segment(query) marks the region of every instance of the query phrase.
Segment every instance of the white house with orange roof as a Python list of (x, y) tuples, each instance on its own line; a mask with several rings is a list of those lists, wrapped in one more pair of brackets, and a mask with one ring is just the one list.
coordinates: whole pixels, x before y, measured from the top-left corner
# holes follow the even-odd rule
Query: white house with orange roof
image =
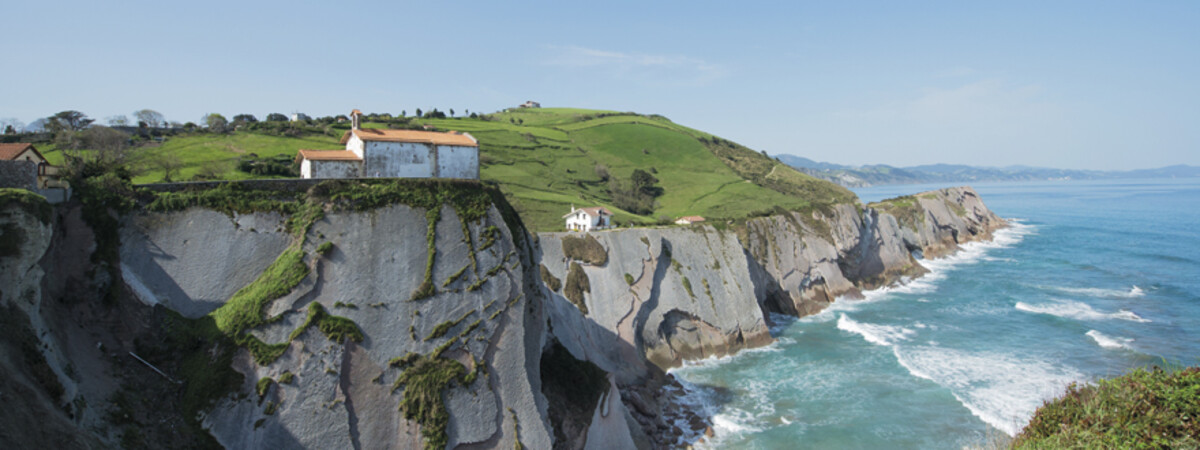
[(414, 130), (364, 129), (360, 127), (362, 113), (357, 109), (351, 112), (351, 129), (344, 134), (340, 142), (345, 145), (345, 150), (299, 150), (296, 159), (300, 164), (301, 178), (345, 178), (368, 177), (436, 178), (454, 178), (479, 179), (479, 150), (477, 140), (465, 133), (451, 132), (446, 133)]
[(566, 220), (566, 229), (573, 231), (588, 231), (608, 228), (612, 226), (612, 213), (605, 208), (600, 206), (587, 208), (576, 209), (572, 205), (572, 211), (562, 217)]

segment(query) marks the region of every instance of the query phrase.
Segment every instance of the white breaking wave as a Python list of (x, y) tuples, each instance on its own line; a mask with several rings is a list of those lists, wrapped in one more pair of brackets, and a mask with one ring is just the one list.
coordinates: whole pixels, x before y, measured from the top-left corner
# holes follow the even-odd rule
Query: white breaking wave
[(1062, 301), (1053, 303), (1032, 305), (1022, 302), (1016, 302), (1015, 309), (1028, 312), (1052, 315), (1060, 317), (1081, 320), (1100, 320), (1115, 319), (1146, 323), (1151, 321), (1141, 317), (1129, 310), (1122, 310), (1112, 313), (1105, 313), (1097, 311), (1085, 303), (1073, 301)]
[(1070, 367), (1056, 366), (1044, 361), (1023, 359), (1001, 354), (974, 354), (959, 350), (928, 346), (908, 347), (895, 346), (893, 350), (899, 363), (915, 376), (932, 381), (950, 390), (954, 397), (977, 417), (994, 427), (1015, 436), (1043, 401), (1060, 395), (1070, 382), (1082, 380), (1084, 376)]
[(887, 346), (892, 345), (899, 341), (907, 340), (912, 336), (916, 334), (913, 330), (896, 326), (880, 325), (858, 322), (842, 314), (837, 323), (837, 328), (842, 330), (861, 335), (866, 340), (871, 343), (878, 345)]
[(1137, 298), (1145, 295), (1144, 291), (1139, 287), (1135, 285), (1130, 289), (1126, 290), (1095, 288), (1078, 288), (1051, 286), (1038, 286), (1045, 289), (1066, 293), (1104, 298)]
[(1132, 350), (1131, 343), (1135, 340), (1131, 338), (1115, 337), (1105, 335), (1097, 330), (1090, 330), (1085, 334), (1093, 339), (1100, 347), (1111, 349), (1127, 349)]

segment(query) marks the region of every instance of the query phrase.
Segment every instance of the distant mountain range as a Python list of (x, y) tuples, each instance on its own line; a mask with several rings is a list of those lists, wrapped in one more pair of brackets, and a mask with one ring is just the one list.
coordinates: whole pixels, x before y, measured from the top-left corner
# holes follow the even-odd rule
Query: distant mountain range
[(862, 187), (876, 185), (951, 182), (1073, 180), (1131, 178), (1177, 178), (1200, 177), (1200, 166), (1175, 165), (1159, 168), (1122, 171), (1075, 170), (1044, 168), (1017, 165), (1000, 168), (945, 164), (939, 164), (899, 167), (884, 165), (851, 166), (817, 161), (793, 155), (773, 155), (784, 163), (804, 173), (849, 187)]

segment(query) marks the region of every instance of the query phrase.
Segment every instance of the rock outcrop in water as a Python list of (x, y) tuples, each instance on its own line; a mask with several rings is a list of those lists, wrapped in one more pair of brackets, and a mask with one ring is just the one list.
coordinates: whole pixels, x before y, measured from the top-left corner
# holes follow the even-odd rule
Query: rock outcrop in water
[[(23, 230), (18, 253), (0, 255), (3, 303), (23, 310), (43, 362), (1, 365), (25, 390), (3, 390), (13, 409), (41, 410), (46, 431), (57, 425), (63, 447), (83, 448), (119, 442), (152, 445), (193, 440), (186, 423), (200, 424), (226, 447), (328, 448), (509, 447), (518, 442), (530, 448), (662, 447), (695, 440), (709, 423), (670, 396), (679, 386), (663, 371), (684, 361), (723, 355), (771, 343), (767, 313), (815, 314), (834, 300), (923, 272), (916, 258), (943, 255), (965, 242), (985, 239), (1002, 224), (969, 188), (946, 189), (869, 205), (841, 205), (811, 214), (787, 213), (727, 225), (618, 230), (595, 233), (526, 233), (503, 199), (479, 185), (441, 185), (399, 186), (432, 195), (404, 197), (363, 184), (372, 195), (340, 195), (333, 186), (290, 197), (287, 207), (239, 212), (198, 197), (155, 212), (144, 209), (123, 218), (118, 266), (123, 288), (114, 307), (80, 302), (45, 320), (35, 306), (65, 296), (63, 286), (94, 286), (80, 281), (101, 278), (79, 266), (83, 224), (69, 207), (45, 220), (25, 209), (0, 204), (0, 231)], [(161, 403), (177, 410), (154, 422), (129, 397), (132, 391), (163, 393)], [(38, 435), (4, 432), (0, 440), (17, 444), (39, 442)], [(99, 336), (101, 356), (86, 357), (91, 341), (70, 336)], [(124, 354), (137, 350), (161, 375)], [(198, 404), (202, 420), (185, 417)]]

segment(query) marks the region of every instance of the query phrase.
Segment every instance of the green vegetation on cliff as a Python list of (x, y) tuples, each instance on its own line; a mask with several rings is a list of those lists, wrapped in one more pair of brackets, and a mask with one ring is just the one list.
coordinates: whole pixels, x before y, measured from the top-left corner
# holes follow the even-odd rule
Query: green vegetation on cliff
[[(572, 206), (607, 206), (621, 223), (651, 224), (683, 215), (700, 215), (710, 218), (743, 218), (779, 207), (789, 211), (822, 209), (831, 204), (855, 201), (853, 194), (837, 185), (809, 177), (770, 157), (714, 135), (679, 125), (662, 116), (566, 108), (517, 109), (470, 118), (427, 118), (363, 124), (368, 128), (419, 128), (423, 126), (472, 133), (480, 142), (482, 180), (495, 181), (534, 231), (553, 231), (562, 229), (562, 217)], [(322, 129), (313, 128), (284, 133), (252, 127), (226, 133), (198, 133), (169, 136), (162, 143), (140, 147), (134, 183), (165, 181), (169, 169), (172, 180), (274, 178), (285, 177), (280, 170), (258, 171), (255, 164), (286, 165), (299, 149), (341, 149), (338, 140), (349, 124), (331, 124)], [(52, 163), (63, 163), (64, 155), (50, 144), (43, 149)], [(635, 170), (643, 173), (642, 181), (653, 180), (649, 185), (640, 185)]]
[(1200, 366), (1174, 371), (1166, 371), (1157, 367), (1149, 370), (1139, 368), (1125, 375), (1084, 386), (1072, 384), (1061, 398), (1048, 402), (1040, 408), (1013, 443), (1013, 448), (1200, 448)]
[(44, 225), (50, 223), (52, 216), (52, 207), (43, 196), (37, 194), (27, 190), (12, 188), (0, 188), (0, 209), (11, 206), (15, 206), (21, 209), (27, 213), (39, 219)]

